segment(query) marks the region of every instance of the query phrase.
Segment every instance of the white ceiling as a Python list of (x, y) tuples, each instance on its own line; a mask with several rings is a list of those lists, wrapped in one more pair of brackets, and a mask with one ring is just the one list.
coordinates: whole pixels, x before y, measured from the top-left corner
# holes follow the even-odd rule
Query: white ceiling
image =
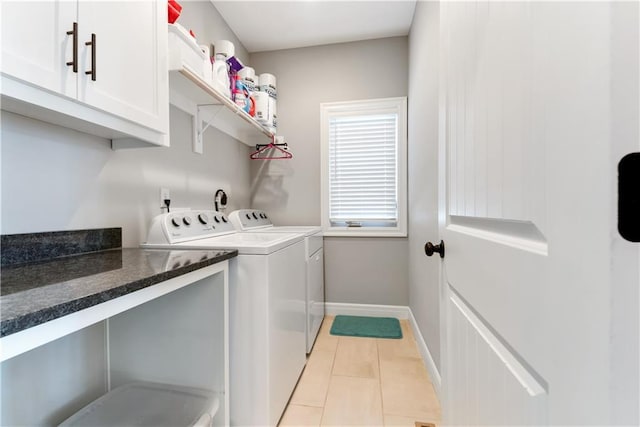
[(415, 8), (416, 0), (358, 1), (314, 0), (262, 1), (210, 0), (249, 52), (254, 52), (312, 46), (336, 43), (408, 35)]

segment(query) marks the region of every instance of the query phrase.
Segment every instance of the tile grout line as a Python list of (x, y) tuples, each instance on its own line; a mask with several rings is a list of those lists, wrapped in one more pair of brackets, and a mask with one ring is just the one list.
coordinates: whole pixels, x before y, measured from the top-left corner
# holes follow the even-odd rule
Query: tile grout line
[(377, 360), (378, 370), (378, 376), (379, 388), (381, 407), (382, 422), (382, 426), (386, 425), (385, 420), (384, 413), (385, 415), (384, 406), (384, 402), (382, 388), (382, 383), (380, 363), (380, 350), (379, 346), (380, 340), (376, 339)]
[[(328, 398), (330, 386), (331, 386), (331, 381), (333, 374), (333, 369), (334, 369), (337, 352), (338, 345), (340, 344), (340, 339), (338, 336), (338, 341), (333, 352), (333, 357), (330, 371), (329, 372), (329, 379), (326, 393), (325, 394), (324, 402), (322, 408), (322, 412), (320, 420), (319, 427), (323, 425), (322, 424), (325, 414), (326, 403)], [(328, 335), (331, 335), (329, 327)], [(331, 322), (333, 324), (333, 318)]]

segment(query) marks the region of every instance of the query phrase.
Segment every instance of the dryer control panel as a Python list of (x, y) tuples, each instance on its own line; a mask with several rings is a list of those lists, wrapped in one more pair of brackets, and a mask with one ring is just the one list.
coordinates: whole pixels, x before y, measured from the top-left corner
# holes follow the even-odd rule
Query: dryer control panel
[(220, 212), (204, 210), (198, 210), (194, 211), (190, 211), (162, 214), (155, 217), (150, 227), (146, 244), (159, 244), (176, 243), (211, 237), (219, 236), (235, 232), (235, 229), (229, 218)]
[(271, 227), (273, 226), (272, 222), (264, 211), (252, 209), (242, 209), (231, 212), (229, 218), (237, 230), (242, 231)]

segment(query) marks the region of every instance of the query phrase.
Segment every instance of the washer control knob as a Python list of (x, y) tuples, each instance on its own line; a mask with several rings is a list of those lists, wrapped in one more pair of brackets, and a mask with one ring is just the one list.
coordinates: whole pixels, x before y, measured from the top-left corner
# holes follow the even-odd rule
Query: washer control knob
[(250, 220), (251, 220), (251, 217), (249, 213), (247, 213), (246, 216), (247, 219)]
[(215, 217), (214, 215), (214, 220), (217, 224), (218, 223), (220, 222), (220, 220), (217, 215)]
[(183, 222), (186, 226), (190, 226), (192, 222), (191, 218), (186, 216), (184, 217), (183, 218)]
[(179, 222), (178, 218), (173, 218), (172, 217), (171, 222), (174, 227), (180, 227), (180, 220)]
[(256, 214), (254, 211), (252, 215), (253, 217), (253, 218), (257, 220), (258, 218), (257, 214)]
[(198, 217), (200, 223), (204, 225), (206, 225), (208, 223), (208, 219), (206, 215), (204, 214), (199, 214)]

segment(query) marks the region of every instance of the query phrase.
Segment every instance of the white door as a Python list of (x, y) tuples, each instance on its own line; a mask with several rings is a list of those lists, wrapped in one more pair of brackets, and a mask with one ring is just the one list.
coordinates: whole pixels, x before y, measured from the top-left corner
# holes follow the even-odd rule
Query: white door
[(616, 231), (616, 165), (625, 153), (639, 150), (638, 87), (639, 3), (484, 2), (471, 3), (445, 2), (441, 3), (441, 148), (446, 148), (446, 161), (441, 164), (441, 177), (446, 178), (446, 202), (442, 237), (446, 245), (443, 274), (445, 282), (446, 340), (443, 374), (445, 423), (455, 425), (545, 425), (638, 424), (638, 243), (625, 242)]
[[(79, 88), (79, 100), (103, 110), (156, 130), (168, 131), (168, 90), (166, 4), (160, 1), (101, 1), (81, 0), (78, 4), (78, 18), (80, 22), (80, 53), (82, 72)], [(92, 34), (95, 34), (95, 46), (85, 45), (91, 41)], [(95, 69), (92, 65), (92, 55), (95, 55)], [(84, 74), (88, 71), (94, 71), (96, 75)]]
[(1, 68), (3, 73), (44, 88), (76, 98), (77, 80), (72, 65), (68, 66), (66, 64), (73, 61), (73, 34), (66, 34), (74, 30), (73, 24), (77, 22), (77, 4), (72, 1), (2, 1), (0, 6), (2, 51)]

